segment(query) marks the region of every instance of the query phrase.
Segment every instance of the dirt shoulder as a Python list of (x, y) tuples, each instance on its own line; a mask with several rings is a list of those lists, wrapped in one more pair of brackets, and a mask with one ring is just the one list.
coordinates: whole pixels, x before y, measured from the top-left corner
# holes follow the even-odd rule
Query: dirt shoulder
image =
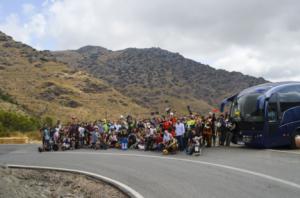
[(83, 198), (87, 197), (108, 198), (112, 197), (119, 198), (128, 197), (124, 193), (112, 186), (103, 182), (87, 176), (83, 175), (57, 171), (39, 170), (4, 168), (0, 167), (0, 197), (6, 198), (12, 198), (16, 197), (21, 198), (26, 198), (59, 197), (74, 197)]

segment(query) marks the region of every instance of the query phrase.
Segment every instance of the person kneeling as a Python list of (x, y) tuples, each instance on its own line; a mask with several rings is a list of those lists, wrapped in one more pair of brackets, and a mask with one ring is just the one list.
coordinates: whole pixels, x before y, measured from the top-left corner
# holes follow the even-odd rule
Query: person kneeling
[(164, 149), (163, 150), (163, 154), (167, 155), (167, 154), (171, 153), (169, 154), (175, 154), (178, 149), (178, 146), (176, 138), (175, 138), (166, 130), (165, 129), (163, 140), (163, 145)]

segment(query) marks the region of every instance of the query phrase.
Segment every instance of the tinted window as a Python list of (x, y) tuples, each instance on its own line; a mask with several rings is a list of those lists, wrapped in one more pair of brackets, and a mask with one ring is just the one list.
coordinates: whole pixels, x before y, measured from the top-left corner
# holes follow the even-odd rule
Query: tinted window
[(277, 103), (272, 102), (268, 104), (268, 121), (271, 122), (276, 122), (278, 119), (278, 112)]
[(300, 102), (300, 85), (292, 85), (294, 86), (290, 86), (282, 89), (278, 92), (279, 100), (281, 102)]
[(240, 97), (238, 100), (237, 99), (239, 114), (241, 119), (244, 121), (256, 122), (263, 121), (263, 111), (257, 108), (257, 100), (260, 95), (261, 94), (251, 94)]
[(291, 108), (296, 106), (300, 106), (300, 85), (293, 85), (280, 90), (278, 93), (280, 104), (281, 112), (283, 112)]

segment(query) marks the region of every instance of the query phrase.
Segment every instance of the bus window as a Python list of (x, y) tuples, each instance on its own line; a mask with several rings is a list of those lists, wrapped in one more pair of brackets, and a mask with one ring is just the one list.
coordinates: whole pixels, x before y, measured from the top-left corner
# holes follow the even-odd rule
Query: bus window
[(295, 85), (283, 89), (279, 91), (278, 95), (279, 97), (280, 104), (280, 108), (282, 113), (291, 108), (296, 106), (300, 106), (300, 87), (299, 85)]
[(278, 114), (277, 103), (271, 102), (270, 104), (269, 102), (268, 109), (268, 121), (271, 122), (277, 122), (278, 118)]
[(300, 106), (300, 102), (280, 102), (280, 106), (281, 110), (282, 113), (291, 108), (298, 106)]
[(237, 100), (235, 99), (232, 104), (230, 111), (230, 117), (236, 120), (240, 120), (240, 112)]
[(264, 120), (263, 111), (258, 109), (257, 108), (257, 100), (260, 95), (259, 93), (254, 93), (256, 94), (251, 94), (240, 97), (237, 101), (238, 103), (238, 109), (239, 111), (237, 112), (239, 116), (243, 121), (250, 122), (263, 122)]

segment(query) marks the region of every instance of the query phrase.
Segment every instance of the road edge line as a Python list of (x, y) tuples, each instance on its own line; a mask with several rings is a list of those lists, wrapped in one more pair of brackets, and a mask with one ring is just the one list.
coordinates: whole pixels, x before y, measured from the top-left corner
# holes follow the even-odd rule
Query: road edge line
[(85, 171), (78, 170), (74, 169), (60, 168), (56, 167), (40, 166), (21, 165), (15, 164), (6, 164), (6, 167), (11, 168), (17, 168), (22, 169), (20, 168), (26, 169), (45, 170), (67, 172), (77, 174), (79, 173), (80, 174), (92, 177), (93, 178), (109, 184), (115, 187), (130, 197), (135, 198), (144, 198), (143, 196), (132, 188), (123, 183), (105, 176), (98, 174)]
[(285, 153), (297, 155), (300, 155), (300, 152), (288, 151), (281, 150), (269, 149), (265, 149), (268, 151), (281, 153)]

